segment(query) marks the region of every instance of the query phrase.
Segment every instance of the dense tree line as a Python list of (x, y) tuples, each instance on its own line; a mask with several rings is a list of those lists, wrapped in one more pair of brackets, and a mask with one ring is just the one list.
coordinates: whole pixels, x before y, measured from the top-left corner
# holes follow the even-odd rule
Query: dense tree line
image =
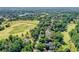
[(14, 52), (27, 51), (32, 51), (32, 46), (30, 42), (29, 40), (26, 44), (25, 40), (24, 42), (23, 39), (19, 38), (21, 37), (15, 36), (10, 35), (7, 39), (0, 40), (0, 51), (7, 52)]
[[(38, 51), (59, 51), (59, 49), (62, 45), (66, 45), (66, 44), (63, 40), (63, 34), (62, 36), (61, 31), (65, 31), (65, 26), (67, 26), (67, 24), (63, 25), (65, 24), (60, 20), (59, 21), (51, 20), (53, 19), (49, 16), (44, 16), (46, 17), (43, 17), (39, 19), (40, 21), (38, 25), (38, 27), (34, 28), (36, 29), (31, 30), (31, 34), (34, 39), (35, 44), (35, 48), (33, 49), (36, 49)], [(66, 51), (68, 50), (63, 50)], [(53, 26), (53, 27), (52, 28), (52, 26)], [(56, 30), (53, 30), (54, 29)], [(68, 48), (67, 47), (67, 49), (68, 49)]]

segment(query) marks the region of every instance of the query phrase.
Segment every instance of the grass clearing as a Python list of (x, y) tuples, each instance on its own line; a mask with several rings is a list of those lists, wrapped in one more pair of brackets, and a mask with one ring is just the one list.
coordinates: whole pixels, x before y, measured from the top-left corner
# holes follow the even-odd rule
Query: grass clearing
[(70, 38), (69, 33), (72, 29), (74, 29), (76, 25), (77, 24), (72, 23), (68, 24), (67, 28), (67, 32), (63, 32), (61, 33), (65, 36), (63, 37), (65, 42), (66, 43), (67, 43), (71, 51), (73, 52), (77, 51), (77, 50), (74, 44), (71, 40), (71, 36)]
[(29, 25), (23, 24), (21, 24), (17, 26), (14, 26), (10, 33), (11, 34), (15, 34), (21, 32), (22, 32), (28, 29), (29, 31)]
[(32, 20), (34, 21), (32, 21), (29, 20), (25, 21), (10, 21), (11, 25), (10, 27), (6, 28), (4, 29), (6, 30), (0, 31), (0, 39), (2, 39), (6, 38), (11, 34), (16, 35), (20, 35), (22, 33), (26, 33), (28, 30), (28, 32), (32, 29), (36, 27), (39, 22), (39, 21)]

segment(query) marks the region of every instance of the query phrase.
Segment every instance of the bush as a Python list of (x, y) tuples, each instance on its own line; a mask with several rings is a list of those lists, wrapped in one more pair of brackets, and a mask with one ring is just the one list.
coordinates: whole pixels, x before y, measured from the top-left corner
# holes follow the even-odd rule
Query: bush
[(42, 43), (38, 43), (37, 45), (36, 43), (36, 48), (41, 51), (44, 51), (45, 46), (46, 45)]
[(2, 24), (1, 20), (0, 22), (0, 26)]
[(6, 28), (4, 26), (0, 25), (0, 31), (4, 30)]
[(27, 44), (22, 50), (24, 52), (28, 51), (26, 52), (32, 52), (33, 50), (32, 46), (33, 47), (31, 44)]
[(4, 26), (9, 27), (10, 27), (10, 23), (8, 23)]

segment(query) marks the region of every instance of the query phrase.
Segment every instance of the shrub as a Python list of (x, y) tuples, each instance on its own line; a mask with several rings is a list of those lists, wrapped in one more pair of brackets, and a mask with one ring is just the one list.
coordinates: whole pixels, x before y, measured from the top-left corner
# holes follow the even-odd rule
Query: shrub
[(0, 25), (0, 31), (4, 30), (6, 28), (4, 26)]

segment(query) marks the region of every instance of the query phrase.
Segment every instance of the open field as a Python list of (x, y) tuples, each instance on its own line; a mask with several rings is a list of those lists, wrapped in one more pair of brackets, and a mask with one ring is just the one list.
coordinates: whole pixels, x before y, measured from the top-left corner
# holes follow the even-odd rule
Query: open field
[(0, 38), (3, 38), (1, 39), (6, 38), (11, 34), (16, 35), (20, 35), (21, 33), (25, 33), (30, 31), (32, 29), (36, 27), (39, 22), (37, 21), (10, 21), (11, 25), (10, 27), (6, 28), (4, 29), (6, 30), (0, 31)]

